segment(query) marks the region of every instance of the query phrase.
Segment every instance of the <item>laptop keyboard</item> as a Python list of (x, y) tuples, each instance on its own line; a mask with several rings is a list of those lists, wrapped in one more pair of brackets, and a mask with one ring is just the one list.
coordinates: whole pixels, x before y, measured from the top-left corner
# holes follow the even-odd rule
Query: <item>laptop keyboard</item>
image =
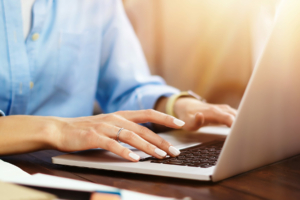
[(185, 166), (194, 167), (207, 168), (213, 166), (215, 166), (218, 158), (223, 146), (224, 141), (212, 141), (214, 142), (204, 143), (199, 145), (184, 149), (181, 150), (181, 154), (179, 156), (175, 157), (167, 157), (163, 159), (158, 159), (154, 157), (150, 157), (143, 159), (139, 160), (142, 161), (151, 161), (151, 163), (163, 164), (174, 165)]

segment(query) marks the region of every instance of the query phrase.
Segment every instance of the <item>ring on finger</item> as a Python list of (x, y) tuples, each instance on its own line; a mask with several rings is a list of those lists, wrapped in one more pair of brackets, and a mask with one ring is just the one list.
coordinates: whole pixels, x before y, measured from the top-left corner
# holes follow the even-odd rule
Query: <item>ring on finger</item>
[(116, 140), (120, 143), (119, 136), (121, 132), (124, 128), (120, 128), (117, 134)]

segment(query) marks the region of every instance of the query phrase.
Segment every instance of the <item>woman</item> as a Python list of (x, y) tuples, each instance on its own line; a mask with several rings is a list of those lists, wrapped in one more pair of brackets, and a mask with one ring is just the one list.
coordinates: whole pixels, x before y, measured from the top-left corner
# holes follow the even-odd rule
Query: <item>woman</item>
[[(164, 158), (168, 153), (171, 157), (179, 155), (180, 151), (147, 128), (138, 124), (150, 122), (173, 128), (182, 128), (186, 130), (196, 130), (207, 123), (219, 123), (231, 126), (236, 114), (235, 110), (226, 105), (213, 105), (202, 102), (193, 95), (185, 93), (181, 93), (175, 88), (166, 85), (160, 77), (150, 75), (142, 50), (123, 9), (121, 1), (117, 0), (88, 1), (76, 0), (57, 1), (53, 0), (0, 0), (0, 63), (0, 111), (4, 117), (0, 117), (0, 155), (22, 153), (44, 149), (56, 149), (62, 151), (75, 151), (93, 148), (101, 148), (106, 149), (131, 161), (138, 161), (140, 157), (121, 145), (116, 141), (122, 141), (158, 158)], [(98, 101), (105, 114), (91, 116), (94, 99)], [(166, 110), (174, 116), (165, 114)]]

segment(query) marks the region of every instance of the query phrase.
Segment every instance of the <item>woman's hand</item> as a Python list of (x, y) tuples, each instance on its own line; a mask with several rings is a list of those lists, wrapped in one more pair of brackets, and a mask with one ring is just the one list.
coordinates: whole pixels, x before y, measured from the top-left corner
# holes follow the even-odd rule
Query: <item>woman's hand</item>
[(235, 119), (237, 112), (236, 110), (227, 105), (221, 105), (205, 103), (193, 98), (187, 97), (183, 97), (178, 99), (175, 103), (174, 107), (174, 111), (177, 117), (187, 123), (183, 127), (184, 130), (194, 131), (205, 125), (213, 123), (214, 124), (222, 124), (226, 125), (230, 127)]
[(62, 151), (73, 151), (84, 150), (92, 148), (102, 148), (110, 151), (126, 159), (133, 161), (139, 161), (139, 156), (135, 154), (130, 150), (122, 146), (116, 141), (118, 132), (120, 128), (124, 128), (119, 135), (119, 140), (145, 152), (157, 158), (163, 158), (168, 154), (172, 156), (177, 156), (180, 152), (168, 142), (147, 128), (136, 123), (144, 123), (149, 122), (158, 123), (165, 126), (173, 128), (181, 128), (185, 123), (171, 116), (152, 110), (142, 110), (140, 111), (121, 111), (110, 114), (103, 114), (95, 116), (68, 119), (64, 118), (57, 118), (58, 130), (55, 134), (55, 148)]
[[(226, 125), (230, 127), (235, 119), (237, 112), (236, 110), (227, 105), (221, 105), (205, 103), (194, 98), (190, 97), (182, 97), (177, 99), (174, 105), (174, 111), (176, 116), (181, 120), (185, 122), (183, 129), (189, 131), (196, 131), (201, 127), (205, 125), (212, 124), (222, 124)], [(155, 109), (161, 112), (165, 112), (167, 102), (169, 98), (160, 98), (156, 104)], [(154, 127), (158, 130), (163, 130), (163, 128), (159, 125)]]
[(0, 118), (0, 146), (5, 148), (0, 149), (0, 155), (4, 154), (23, 153), (43, 149), (55, 149), (68, 152), (84, 150), (95, 148), (102, 148), (110, 151), (126, 159), (133, 161), (139, 161), (139, 156), (121, 145), (116, 141), (118, 132), (120, 128), (124, 128), (119, 135), (119, 140), (158, 158), (163, 158), (168, 154), (172, 156), (177, 156), (180, 152), (168, 142), (150, 130), (136, 123), (142, 123), (151, 122), (174, 128), (181, 128), (185, 123), (171, 116), (152, 110), (142, 110), (140, 111), (122, 111), (110, 114), (103, 114), (95, 116), (75, 118), (43, 117), (31, 116), (11, 116)]

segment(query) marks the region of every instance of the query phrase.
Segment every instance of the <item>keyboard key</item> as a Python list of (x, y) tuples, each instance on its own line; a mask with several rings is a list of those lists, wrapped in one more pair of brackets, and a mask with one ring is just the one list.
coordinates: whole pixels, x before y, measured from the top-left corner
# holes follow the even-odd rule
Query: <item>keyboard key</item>
[(185, 157), (190, 158), (194, 157), (194, 155), (192, 154), (186, 154)]
[(213, 160), (214, 161), (218, 159), (214, 156), (213, 156), (209, 158), (209, 160)]
[(151, 163), (164, 163), (166, 161), (164, 160), (152, 160)]
[(187, 164), (183, 163), (175, 163), (165, 162), (167, 163), (162, 163), (164, 164), (177, 165), (185, 166)]
[(183, 156), (184, 156), (191, 153), (192, 152), (181, 152), (180, 155)]
[(166, 162), (170, 163), (183, 163), (183, 161), (179, 160), (170, 160)]
[(211, 156), (207, 155), (201, 155), (201, 158), (209, 158)]
[(178, 160), (183, 160), (187, 158), (184, 156), (178, 156)]
[(206, 168), (211, 167), (211, 165), (200, 165), (201, 168)]
[(201, 165), (197, 164), (189, 163), (191, 164), (187, 164), (187, 166), (194, 167), (201, 167), (199, 166)]

